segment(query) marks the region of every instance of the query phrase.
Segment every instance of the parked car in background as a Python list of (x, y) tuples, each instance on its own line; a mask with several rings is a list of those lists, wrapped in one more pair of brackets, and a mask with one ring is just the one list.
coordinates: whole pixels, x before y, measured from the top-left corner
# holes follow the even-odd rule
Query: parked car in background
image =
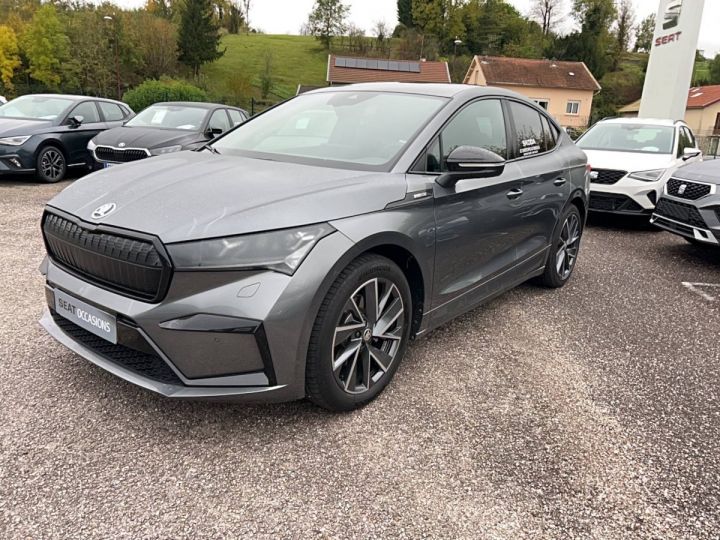
[(573, 273), (584, 225), (589, 185), (586, 157), (543, 109), (516, 93), (494, 88), (461, 85), (378, 83), (324, 89), (299, 95), (211, 142), (204, 151), (169, 154), (99, 172), (61, 192), (49, 202), (41, 224), (49, 254), (43, 266), (49, 308), (41, 323), (60, 343), (122, 378), (170, 397), (281, 400), (309, 398), (332, 410), (350, 410), (374, 399), (391, 380), (412, 337), (419, 336), (534, 276), (548, 287), (562, 287)]
[(107, 99), (55, 94), (35, 94), (21, 96), (0, 106), (0, 174), (34, 173), (43, 182), (56, 182), (64, 178), (69, 167), (92, 167), (93, 159), (87, 148), (88, 142), (100, 132), (119, 126), (133, 115), (133, 111), (124, 103)]
[(139, 160), (155, 155), (160, 155), (185, 150), (197, 149), (219, 135), (244, 122), (248, 117), (247, 111), (237, 108), (219, 104), (192, 102), (165, 102), (154, 104), (140, 112), (123, 126), (104, 132), (91, 141), (88, 146), (97, 161), (107, 166)]
[(600, 121), (595, 124), (576, 141), (577, 146), (584, 150), (588, 157), (588, 162), (592, 169), (590, 211), (640, 215), (651, 214), (667, 180), (681, 165), (702, 160), (702, 155), (691, 129), (682, 121), (629, 118), (615, 118)]
[(693, 243), (717, 246), (720, 244), (720, 160), (710, 160), (705, 162), (695, 163), (678, 169), (669, 180), (651, 218), (652, 224), (685, 238)]

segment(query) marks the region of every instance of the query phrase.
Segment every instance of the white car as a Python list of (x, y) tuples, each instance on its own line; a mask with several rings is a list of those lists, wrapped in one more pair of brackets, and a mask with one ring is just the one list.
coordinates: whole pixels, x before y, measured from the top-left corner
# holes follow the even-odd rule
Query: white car
[(615, 118), (598, 121), (575, 142), (588, 155), (588, 164), (592, 167), (591, 175), (589, 210), (593, 211), (640, 215), (652, 213), (666, 183), (676, 169), (687, 163), (702, 160), (702, 152), (698, 149), (695, 137), (687, 124), (681, 121), (629, 118)]

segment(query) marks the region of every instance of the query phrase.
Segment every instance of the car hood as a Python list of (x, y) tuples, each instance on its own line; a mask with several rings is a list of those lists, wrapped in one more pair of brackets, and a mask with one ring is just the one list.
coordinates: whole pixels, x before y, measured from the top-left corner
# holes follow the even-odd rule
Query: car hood
[(52, 127), (52, 121), (46, 120), (40, 120), (13, 118), (6, 118), (0, 117), (0, 137), (31, 135), (42, 132)]
[[(247, 233), (305, 225), (382, 210), (388, 203), (403, 199), (407, 190), (404, 174), (376, 173), (321, 167), (187, 151), (156, 157), (103, 170), (78, 180), (51, 200), (48, 205), (93, 223), (101, 223), (156, 235), (166, 243)], [(92, 219), (91, 213), (106, 203), (115, 203), (116, 209), (101, 220)]]
[(676, 171), (675, 177), (688, 180), (720, 185), (720, 159), (713, 159), (703, 162), (697, 162), (683, 166)]
[(656, 169), (664, 169), (672, 166), (674, 162), (672, 154), (655, 154), (611, 151), (591, 150), (587, 150), (583, 149), (588, 158), (588, 164), (594, 169), (605, 169), (622, 170), (630, 172), (644, 171)]
[(176, 145), (185, 145), (205, 140), (203, 135), (195, 131), (141, 127), (134, 127), (122, 126), (99, 133), (93, 140), (94, 144), (116, 147), (139, 148), (151, 149)]

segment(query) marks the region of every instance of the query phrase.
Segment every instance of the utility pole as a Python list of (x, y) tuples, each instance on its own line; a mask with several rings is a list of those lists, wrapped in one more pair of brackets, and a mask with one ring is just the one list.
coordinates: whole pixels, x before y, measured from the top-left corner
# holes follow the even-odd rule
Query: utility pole
[(119, 66), (119, 61), (118, 44), (119, 38), (117, 28), (117, 23), (113, 16), (106, 15), (102, 18), (106, 21), (113, 21), (113, 29), (114, 37), (113, 35), (114, 51), (115, 68), (116, 76), (116, 83), (117, 99), (120, 100), (122, 96), (121, 93), (121, 86)]

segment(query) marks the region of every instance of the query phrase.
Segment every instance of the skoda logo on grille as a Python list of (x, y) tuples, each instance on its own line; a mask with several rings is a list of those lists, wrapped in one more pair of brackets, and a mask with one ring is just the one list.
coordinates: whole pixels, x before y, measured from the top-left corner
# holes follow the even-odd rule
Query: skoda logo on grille
[(678, 193), (679, 195), (683, 195), (685, 192), (687, 188), (687, 184), (681, 184), (678, 189)]
[(598, 179), (599, 175), (598, 171), (591, 171), (590, 173), (590, 177), (593, 181), (594, 180)]
[(96, 219), (100, 219), (106, 217), (116, 209), (116, 203), (106, 203), (95, 209), (91, 214), (92, 218)]
[(118, 144), (119, 148), (124, 148), (126, 145), (126, 143), (122, 142), (121, 142)]

